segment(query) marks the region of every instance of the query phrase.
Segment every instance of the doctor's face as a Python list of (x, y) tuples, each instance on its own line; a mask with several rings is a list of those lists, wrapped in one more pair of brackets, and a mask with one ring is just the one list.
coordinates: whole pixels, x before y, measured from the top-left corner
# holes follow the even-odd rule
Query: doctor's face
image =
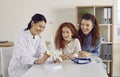
[(82, 19), (80, 26), (81, 30), (82, 30), (83, 34), (87, 35), (88, 34), (92, 31), (93, 27), (93, 24), (91, 20)]
[(33, 20), (31, 24), (32, 28), (31, 26), (33, 36), (38, 35), (43, 31), (44, 31), (46, 23), (43, 21), (37, 22), (39, 23), (34, 23), (34, 22)]

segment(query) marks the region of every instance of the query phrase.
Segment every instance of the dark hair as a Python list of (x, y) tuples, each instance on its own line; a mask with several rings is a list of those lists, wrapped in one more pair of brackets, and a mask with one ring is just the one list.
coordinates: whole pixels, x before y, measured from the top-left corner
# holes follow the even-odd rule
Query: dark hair
[(99, 25), (95, 16), (89, 13), (87, 13), (83, 15), (80, 20), (78, 32), (80, 37), (81, 46), (85, 44), (84, 43), (85, 36), (82, 31), (80, 25), (81, 27), (81, 22), (83, 19), (87, 20), (91, 20), (91, 21), (93, 25), (93, 29), (91, 31), (92, 37), (92, 41), (91, 45), (94, 47), (99, 39), (100, 39), (100, 30)]
[(27, 30), (31, 28), (31, 22), (34, 21), (34, 23), (39, 23), (37, 22), (44, 21), (46, 23), (47, 23), (46, 18), (43, 16), (45, 15), (39, 14), (38, 13), (36, 14), (33, 16), (32, 16), (31, 20), (28, 24), (27, 28), (23, 29), (26, 30)]
[(65, 48), (66, 44), (67, 44), (63, 38), (62, 33), (62, 29), (65, 27), (69, 28), (71, 31), (73, 35), (72, 34), (72, 38), (78, 38), (79, 40), (79, 37), (77, 31), (75, 27), (72, 23), (68, 22), (65, 22), (61, 24), (58, 29), (56, 33), (55, 40), (55, 45), (57, 49), (59, 49), (63, 48), (61, 49)]

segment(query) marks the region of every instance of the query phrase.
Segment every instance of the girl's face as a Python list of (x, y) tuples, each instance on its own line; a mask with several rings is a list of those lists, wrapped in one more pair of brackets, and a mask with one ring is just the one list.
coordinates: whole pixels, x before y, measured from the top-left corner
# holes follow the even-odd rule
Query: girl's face
[(86, 35), (90, 33), (93, 28), (93, 25), (91, 20), (82, 19), (81, 24), (81, 26), (80, 26), (83, 33), (84, 34)]
[(63, 27), (62, 30), (62, 35), (63, 39), (67, 42), (70, 42), (72, 39), (72, 33), (70, 29), (70, 28), (67, 27)]
[(38, 35), (43, 31), (44, 31), (46, 23), (43, 21), (41, 21), (37, 23), (34, 23), (33, 20), (31, 24), (32, 26), (31, 30), (32, 28), (32, 32), (33, 36)]

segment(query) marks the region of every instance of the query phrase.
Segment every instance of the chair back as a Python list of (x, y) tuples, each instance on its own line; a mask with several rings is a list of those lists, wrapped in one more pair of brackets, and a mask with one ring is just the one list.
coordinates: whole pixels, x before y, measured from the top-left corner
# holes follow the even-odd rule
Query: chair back
[(13, 47), (4, 47), (6, 48), (2, 48), (1, 53), (1, 65), (3, 77), (9, 77), (8, 72), (8, 68), (10, 60), (12, 56), (13, 51)]

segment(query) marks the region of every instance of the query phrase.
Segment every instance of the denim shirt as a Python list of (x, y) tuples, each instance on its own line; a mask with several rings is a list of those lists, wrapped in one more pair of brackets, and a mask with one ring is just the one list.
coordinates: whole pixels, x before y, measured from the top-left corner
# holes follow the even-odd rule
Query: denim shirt
[(94, 47), (91, 46), (92, 39), (92, 35), (90, 34), (89, 33), (86, 37), (85, 42), (84, 40), (84, 44), (85, 45), (81, 46), (82, 51), (86, 51), (92, 53), (93, 56), (99, 57), (100, 55), (101, 41), (101, 39), (98, 40), (96, 46)]

